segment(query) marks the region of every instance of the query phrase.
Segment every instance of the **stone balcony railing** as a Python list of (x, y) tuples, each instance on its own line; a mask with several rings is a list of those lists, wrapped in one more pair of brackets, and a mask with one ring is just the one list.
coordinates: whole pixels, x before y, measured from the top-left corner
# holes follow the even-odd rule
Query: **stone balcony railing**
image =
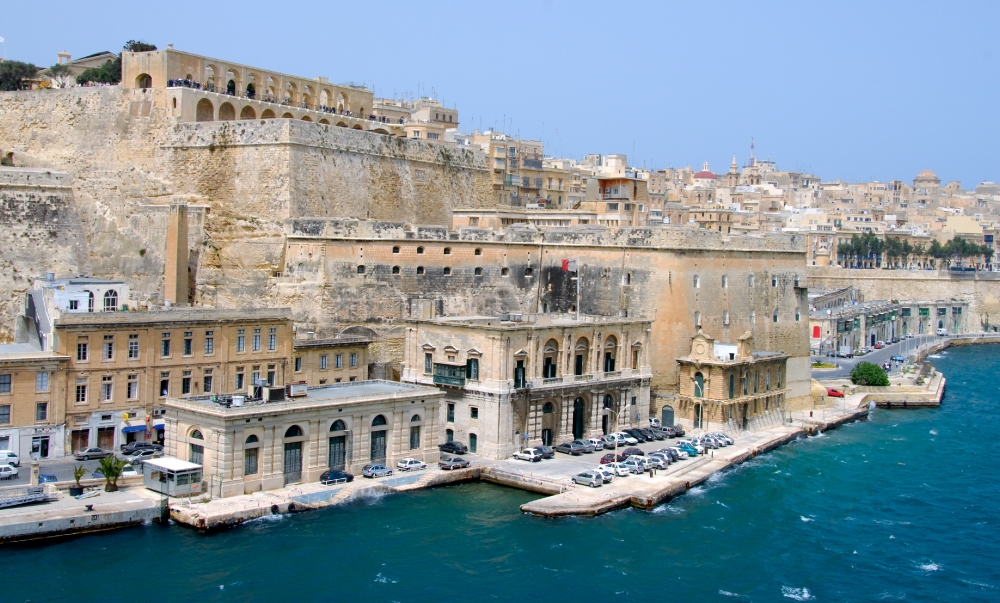
[(638, 369), (629, 368), (616, 371), (590, 373), (579, 375), (570, 374), (549, 378), (542, 378), (529, 380), (527, 386), (532, 389), (541, 389), (561, 387), (583, 382), (603, 382), (619, 380), (626, 380), (645, 377), (651, 377), (652, 372), (650, 367), (642, 367)]

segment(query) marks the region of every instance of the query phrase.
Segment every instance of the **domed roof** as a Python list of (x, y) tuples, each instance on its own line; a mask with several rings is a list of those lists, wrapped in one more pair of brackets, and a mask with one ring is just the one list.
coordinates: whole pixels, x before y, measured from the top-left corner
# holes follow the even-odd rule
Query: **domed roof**
[(717, 175), (710, 171), (704, 170), (694, 174), (694, 179), (717, 179)]
[(915, 180), (939, 180), (935, 173), (929, 170), (923, 170), (916, 176)]

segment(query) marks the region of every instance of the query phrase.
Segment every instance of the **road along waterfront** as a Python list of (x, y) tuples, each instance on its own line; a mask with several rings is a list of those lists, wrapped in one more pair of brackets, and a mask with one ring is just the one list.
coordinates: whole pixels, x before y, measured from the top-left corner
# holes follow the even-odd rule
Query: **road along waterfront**
[[(486, 484), (469, 484), (390, 495), (376, 494), (313, 513), (268, 516), (209, 536), (194, 530), (137, 527), (46, 545), (4, 547), (3, 554), (13, 580), (6, 582), (0, 600), (101, 601), (143, 591), (153, 575), (144, 559), (170, 558), (156, 576), (173, 601), (271, 601), (294, 597), (303, 600), (441, 601), (466, 599), (473, 593), (498, 601), (558, 601), (594, 597), (627, 600), (692, 599), (714, 601), (996, 601), (1000, 596), (998, 527), (1000, 479), (988, 447), (989, 435), (1000, 429), (997, 401), (1000, 387), (992, 378), (1000, 368), (1000, 347), (978, 346), (945, 350), (933, 361), (948, 377), (948, 391), (940, 408), (873, 410), (870, 420), (850, 424), (820, 436), (801, 439), (719, 474), (652, 512), (631, 508), (592, 518), (543, 519), (515, 510), (538, 495)], [(106, 582), (92, 579), (112, 573)]]

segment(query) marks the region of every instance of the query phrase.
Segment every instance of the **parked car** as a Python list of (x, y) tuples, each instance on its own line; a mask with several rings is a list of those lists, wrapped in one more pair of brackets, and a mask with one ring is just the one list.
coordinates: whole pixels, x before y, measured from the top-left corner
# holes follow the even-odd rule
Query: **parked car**
[(695, 438), (687, 439), (687, 443), (692, 447), (700, 454), (704, 454), (706, 450), (704, 446)]
[(731, 445), (735, 444), (735, 440), (729, 436), (724, 433), (720, 432), (713, 432), (709, 434), (711, 435), (724, 441), (726, 445)]
[(604, 444), (604, 448), (609, 449), (617, 448), (619, 444), (617, 439), (612, 433), (607, 435), (603, 435), (601, 439)]
[(655, 418), (651, 418), (650, 421), (650, 427), (653, 428), (660, 428), (661, 424), (660, 419)]
[(554, 449), (550, 446), (546, 445), (542, 445), (535, 448), (542, 454), (542, 459), (549, 459), (554, 458), (555, 454)]
[(676, 423), (673, 427), (677, 437), (683, 437), (686, 433), (682, 426)]
[(603, 476), (595, 471), (588, 471), (577, 474), (573, 476), (573, 482), (577, 484), (586, 485), (593, 487), (600, 487), (603, 483)]
[(936, 330), (936, 335), (939, 336), (948, 336), (948, 330), (943, 328), (940, 328)]
[(567, 454), (576, 455), (584, 454), (586, 447), (580, 444), (573, 442), (565, 442), (555, 446), (555, 451)]
[(599, 462), (603, 465), (613, 463), (617, 461), (616, 455), (613, 453), (610, 453), (603, 455)]
[(717, 449), (721, 447), (716, 440), (707, 434), (703, 434), (697, 441), (706, 449)]
[(542, 460), (542, 454), (537, 450), (533, 448), (527, 448), (514, 453), (513, 458), (520, 460), (524, 460), (532, 462), (538, 462)]
[(354, 477), (353, 475), (342, 470), (330, 469), (322, 473), (319, 480), (324, 485), (353, 482)]
[(17, 467), (20, 466), (20, 461), (18, 455), (12, 451), (8, 450), (0, 450), (0, 465), (7, 464)]
[(397, 468), (401, 471), (421, 470), (427, 468), (426, 463), (415, 458), (407, 457), (397, 462)]
[(631, 447), (624, 450), (623, 453), (626, 457), (629, 456), (644, 456), (645, 454), (640, 448)]
[(665, 469), (669, 466), (669, 461), (658, 455), (652, 455), (644, 458), (650, 465), (652, 467), (659, 469)]
[(700, 453), (698, 449), (693, 446), (690, 442), (684, 441), (680, 441), (676, 446), (686, 453), (691, 457), (699, 456)]
[(632, 473), (638, 474), (643, 473), (649, 468), (649, 463), (641, 457), (630, 457), (620, 464)]
[(891, 357), (891, 360), (895, 362), (901, 362), (899, 363), (905, 362), (905, 357), (901, 355), (895, 355)]
[(623, 477), (628, 476), (631, 472), (629, 468), (625, 467), (619, 462), (613, 462), (603, 466), (605, 467), (619, 477)]
[(131, 465), (139, 465), (144, 461), (162, 456), (162, 452), (158, 450), (150, 448), (146, 448), (135, 452), (123, 459)]
[(141, 475), (134, 467), (128, 466), (123, 469), (119, 476), (120, 478), (133, 477), (138, 477)]
[(368, 463), (362, 469), (362, 474), (364, 477), (373, 478), (393, 475), (393, 470), (380, 463)]
[(664, 466), (659, 468), (665, 468), (671, 464), (673, 460), (669, 454), (662, 452), (655, 452), (645, 457), (651, 460), (655, 458), (663, 462)]
[(137, 451), (147, 449), (154, 449), (162, 452), (164, 446), (149, 442), (133, 442), (131, 443), (123, 444), (120, 449), (123, 454), (129, 455)]
[(913, 333), (906, 333), (904, 336), (905, 339), (911, 339), (914, 337)]
[(573, 445), (582, 446), (584, 453), (591, 453), (595, 452), (595, 447), (588, 440), (577, 439), (571, 442)]
[(466, 459), (459, 457), (442, 457), (438, 463), (439, 468), (443, 470), (453, 470), (459, 468), (467, 468), (471, 466), (471, 462)]
[(465, 454), (469, 451), (467, 446), (457, 440), (439, 445), (439, 451), (454, 454)]
[(674, 447), (668, 447), (670, 448), (665, 448), (654, 451), (658, 454), (662, 454), (666, 455), (670, 458), (671, 462), (677, 462), (680, 458), (679, 451)]
[(841, 351), (834, 352), (834, 356), (840, 358), (853, 358), (854, 354), (852, 352), (848, 351), (841, 350)]
[(658, 431), (650, 428), (642, 428), (638, 430), (647, 436), (647, 441), (662, 441), (666, 437)]
[(891, 339), (891, 343), (894, 344), (901, 342), (899, 337), (894, 337)]
[(619, 446), (626, 445), (635, 445), (639, 443), (639, 440), (633, 436), (625, 432), (617, 432), (614, 434), (617, 438), (620, 434), (619, 442)]
[(637, 443), (641, 443), (647, 441), (651, 439), (644, 433), (640, 430), (636, 428), (626, 429), (625, 433), (636, 439)]
[(19, 472), (15, 466), (7, 464), (2, 464), (0, 467), (0, 479), (13, 479), (17, 477)]
[(883, 341), (878, 341), (873, 345), (874, 349), (883, 349), (885, 346), (885, 342)]
[(111, 452), (97, 447), (90, 447), (81, 450), (74, 453), (74, 458), (77, 460), (81, 460), (85, 461), (93, 459), (101, 459), (111, 454)]
[(828, 396), (832, 397), (843, 398), (844, 396), (843, 391), (837, 390), (833, 388), (827, 387), (826, 390)]
[(660, 432), (664, 434), (665, 438), (672, 438), (677, 437), (677, 432), (675, 428), (671, 426), (664, 427), (660, 427)]
[(674, 446), (669, 449), (673, 451), (678, 455), (678, 460), (690, 458), (691, 454), (686, 447), (682, 447), (678, 445), (679, 446)]
[(602, 478), (604, 483), (611, 483), (614, 477), (614, 473), (608, 469), (603, 466), (599, 466), (593, 470), (598, 473)]
[(57, 475), (47, 473), (43, 473), (39, 475), (39, 483), (54, 483), (58, 481)]
[(602, 438), (591, 438), (586, 440), (586, 442), (594, 446), (595, 451), (599, 451), (604, 449), (604, 442)]

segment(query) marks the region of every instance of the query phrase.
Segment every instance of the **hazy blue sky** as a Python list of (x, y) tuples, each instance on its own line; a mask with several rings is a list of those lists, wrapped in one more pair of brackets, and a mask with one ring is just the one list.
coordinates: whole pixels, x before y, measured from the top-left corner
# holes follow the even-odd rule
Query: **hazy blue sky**
[(326, 76), (335, 82), (364, 81), (380, 96), (430, 94), (459, 109), (463, 131), (498, 126), (526, 138), (542, 138), (547, 154), (578, 157), (588, 153), (628, 153), (631, 163), (653, 167), (693, 165), (708, 161), (715, 172), (725, 171), (734, 152), (744, 163), (752, 136), (760, 157), (776, 160), (780, 168), (813, 172), (828, 180), (911, 179), (922, 169), (933, 169), (943, 181), (958, 180), (970, 188), (982, 180), (1000, 180), (1000, 1), (797, 2), (580, 2), (503, 0), (486, 2), (380, 2), (272, 1), (64, 2), (1, 0), (0, 35), (6, 37), (7, 57), (49, 66), (63, 48), (77, 57), (103, 50), (117, 51), (130, 38), (201, 54), (307, 77)]

